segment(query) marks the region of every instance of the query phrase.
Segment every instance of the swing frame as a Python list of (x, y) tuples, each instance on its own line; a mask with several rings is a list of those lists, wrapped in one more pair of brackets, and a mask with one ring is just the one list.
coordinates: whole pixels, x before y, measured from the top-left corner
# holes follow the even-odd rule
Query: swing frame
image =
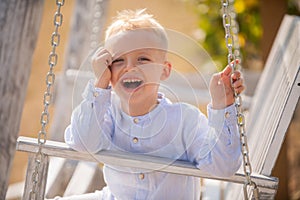
[[(245, 185), (245, 175), (238, 172), (233, 177), (216, 177), (203, 172), (195, 167), (193, 164), (185, 161), (176, 161), (171, 164), (168, 159), (164, 158), (128, 153), (107, 151), (101, 151), (96, 154), (82, 153), (71, 149), (64, 143), (45, 140), (47, 138), (43, 135), (37, 139), (25, 137), (18, 137), (16, 150), (30, 153), (29, 154), (29, 159), (27, 171), (26, 180), (23, 197), (25, 199), (32, 199), (31, 188), (35, 189), (34, 199), (43, 199), (45, 195), (45, 191), (48, 173), (49, 161), (49, 157), (53, 156), (77, 160), (97, 162), (101, 162), (106, 164), (117, 165), (125, 167), (133, 167), (148, 170), (160, 171), (165, 172), (211, 179), (241, 184)], [(269, 199), (269, 197), (273, 198), (278, 188), (278, 178), (253, 173), (250, 177), (260, 190), (259, 192), (262, 199)], [(299, 80), (299, 68), (294, 80), (295, 81)], [(42, 115), (41, 121), (45, 120)], [(293, 95), (297, 97), (297, 92)], [(37, 162), (39, 167), (36, 166)], [(296, 99), (298, 98), (294, 97), (292, 98)], [(38, 154), (38, 160), (36, 154)]]
[[(241, 184), (245, 184), (245, 175), (239, 172), (237, 172), (233, 177), (217, 177), (204, 172), (195, 167), (193, 163), (178, 160), (176, 161), (170, 160), (166, 158), (123, 152), (117, 152), (105, 150), (99, 152), (95, 154), (91, 154), (87, 152), (78, 152), (72, 149), (65, 143), (53, 141), (48, 141), (43, 146), (42, 153), (44, 156), (41, 163), (41, 170), (38, 172), (42, 175), (39, 178), (41, 182), (39, 186), (38, 195), (41, 197), (45, 195), (45, 189), (47, 178), (47, 172), (49, 164), (49, 157), (59, 157), (74, 160), (102, 163), (109, 165), (117, 165), (123, 167), (131, 167), (138, 168), (149, 171), (157, 171), (171, 173), (188, 176), (193, 176), (203, 178), (223, 181)], [(23, 195), (23, 199), (28, 199), (30, 190), (26, 190), (26, 188), (32, 188), (31, 176), (34, 170), (34, 154), (38, 151), (39, 147), (37, 139), (28, 137), (19, 137), (17, 141), (17, 150), (29, 153), (29, 160), (27, 169), (25, 193)], [(270, 177), (253, 173), (250, 178), (259, 186), (261, 196), (269, 196), (277, 192), (279, 179), (275, 177)]]

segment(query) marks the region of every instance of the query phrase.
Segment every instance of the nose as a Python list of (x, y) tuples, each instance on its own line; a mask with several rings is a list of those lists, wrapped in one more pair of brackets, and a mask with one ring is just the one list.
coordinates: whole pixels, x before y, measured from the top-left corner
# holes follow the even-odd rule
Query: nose
[(136, 64), (133, 59), (127, 59), (126, 62), (126, 66), (125, 67), (126, 71), (131, 71), (129, 70), (135, 69), (136, 65)]

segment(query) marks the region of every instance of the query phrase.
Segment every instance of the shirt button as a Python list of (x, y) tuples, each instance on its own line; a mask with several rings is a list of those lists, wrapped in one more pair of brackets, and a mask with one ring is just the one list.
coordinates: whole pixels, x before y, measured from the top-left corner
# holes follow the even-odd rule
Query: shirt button
[(138, 142), (138, 138), (136, 137), (133, 138), (133, 143), (137, 144), (136, 143)]
[(97, 92), (93, 92), (93, 96), (96, 97), (100, 96), (99, 95), (99, 93)]
[(225, 113), (225, 118), (229, 118), (230, 117), (230, 113), (228, 112)]
[(140, 173), (139, 175), (139, 179), (142, 180), (146, 177), (145, 176), (144, 173)]
[(139, 119), (138, 118), (134, 118), (133, 121), (136, 125), (139, 121)]

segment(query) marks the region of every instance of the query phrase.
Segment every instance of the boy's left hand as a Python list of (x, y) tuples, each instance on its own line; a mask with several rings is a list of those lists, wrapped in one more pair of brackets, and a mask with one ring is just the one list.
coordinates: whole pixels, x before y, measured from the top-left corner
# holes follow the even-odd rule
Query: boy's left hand
[[(237, 94), (240, 94), (245, 88), (244, 84), (242, 83), (244, 82), (240, 71), (236, 71), (232, 74), (232, 67), (228, 66), (221, 72), (217, 73), (212, 76), (209, 89), (210, 89), (210, 93), (212, 100), (212, 108), (215, 109), (224, 109), (224, 108), (233, 104), (235, 100), (234, 97), (234, 92), (235, 90)], [(233, 83), (233, 85), (231, 85), (231, 78), (229, 77), (232, 77)]]

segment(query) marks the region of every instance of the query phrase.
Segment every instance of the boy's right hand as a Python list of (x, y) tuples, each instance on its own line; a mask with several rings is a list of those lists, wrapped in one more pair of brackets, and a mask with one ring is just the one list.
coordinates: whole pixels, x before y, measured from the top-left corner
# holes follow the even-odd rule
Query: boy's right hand
[(111, 54), (105, 49), (106, 48), (100, 47), (95, 53), (92, 57), (92, 66), (96, 77), (95, 86), (96, 87), (105, 89), (108, 88), (111, 78), (111, 72), (109, 68), (112, 62), (112, 58)]

